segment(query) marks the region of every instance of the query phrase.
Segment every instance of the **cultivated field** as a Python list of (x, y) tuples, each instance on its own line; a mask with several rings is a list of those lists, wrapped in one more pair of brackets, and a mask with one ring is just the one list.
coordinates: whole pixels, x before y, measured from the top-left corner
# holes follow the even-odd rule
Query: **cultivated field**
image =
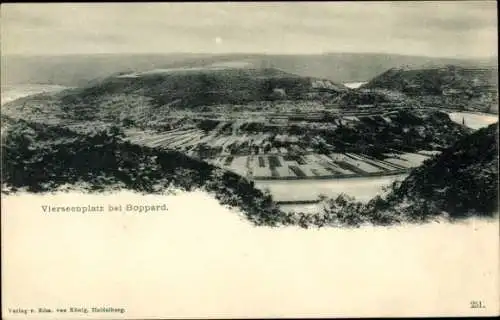
[(283, 141), (287, 138), (282, 135), (260, 134), (224, 134), (217, 130), (212, 131), (209, 135), (197, 128), (184, 127), (160, 133), (130, 129), (126, 131), (127, 136), (130, 141), (152, 147), (171, 149), (187, 152), (190, 156), (202, 158), (208, 162), (227, 169), (254, 180), (284, 180), (348, 178), (392, 175), (405, 172), (412, 168), (416, 167), (431, 156), (433, 152), (393, 154), (386, 154), (385, 159), (376, 159), (367, 155), (351, 153), (334, 153), (322, 154), (316, 153), (292, 143), (281, 147), (271, 147), (269, 142), (272, 136), (273, 140)]

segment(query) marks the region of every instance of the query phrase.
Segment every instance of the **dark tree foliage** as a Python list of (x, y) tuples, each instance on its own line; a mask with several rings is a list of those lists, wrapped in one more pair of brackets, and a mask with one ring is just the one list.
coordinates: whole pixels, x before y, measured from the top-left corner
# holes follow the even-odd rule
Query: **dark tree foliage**
[(214, 129), (220, 122), (220, 120), (212, 119), (204, 119), (197, 123), (197, 127), (202, 130), (206, 132), (208, 132)]
[[(405, 197), (425, 199), (422, 203), (416, 202), (414, 212), (427, 211), (437, 214), (443, 211), (448, 212), (453, 217), (462, 217), (470, 215), (493, 215), (498, 209), (498, 123), (491, 125), (463, 138), (434, 158), (425, 162), (421, 167), (415, 169), (405, 181), (390, 194), (389, 199), (393, 203)], [(429, 209), (431, 204), (435, 209)]]
[[(155, 193), (172, 186), (186, 190), (201, 188), (213, 193), (222, 204), (239, 207), (252, 222), (258, 225), (276, 225), (280, 223), (280, 211), (273, 202), (271, 197), (254, 188), (253, 183), (238, 175), (218, 168), (175, 151), (163, 151), (133, 144), (122, 140), (122, 132), (116, 127), (100, 130), (84, 135), (73, 132), (65, 128), (20, 121), (10, 127), (2, 145), (2, 183), (13, 191), (24, 188), (31, 192), (50, 192), (62, 185), (88, 183), (92, 191), (103, 191), (118, 184), (132, 190), (149, 193)], [(2, 192), (8, 192), (3, 187)]]

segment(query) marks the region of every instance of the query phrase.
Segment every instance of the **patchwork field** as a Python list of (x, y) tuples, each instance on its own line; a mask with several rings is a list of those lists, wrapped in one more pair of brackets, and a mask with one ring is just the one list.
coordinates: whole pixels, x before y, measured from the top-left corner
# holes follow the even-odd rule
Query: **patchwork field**
[[(201, 158), (208, 162), (227, 169), (254, 180), (289, 180), (312, 179), (330, 179), (381, 176), (404, 173), (417, 166), (437, 152), (433, 151), (423, 151), (419, 153), (385, 154), (385, 159), (376, 159), (367, 155), (351, 153), (335, 153), (319, 154), (293, 144), (286, 145), (281, 147), (269, 147), (270, 134), (242, 134), (238, 135), (228, 134), (221, 134), (219, 130), (215, 130), (207, 135), (204, 131), (197, 128), (186, 127), (159, 133), (129, 129), (125, 132), (130, 142), (143, 144), (152, 147), (173, 149), (186, 152), (191, 156)], [(283, 136), (278, 136), (278, 139), (285, 140)]]
[(417, 154), (408, 153), (399, 155), (399, 158), (389, 157), (384, 160), (379, 160), (371, 159), (363, 155), (351, 154), (347, 154), (340, 157), (336, 154), (327, 155), (313, 154), (306, 154), (293, 156), (289, 155), (264, 154), (260, 155), (232, 156), (224, 156), (207, 159), (208, 162), (217, 165), (245, 176), (254, 180), (288, 180), (311, 179), (330, 179), (364, 177), (392, 175), (405, 172), (417, 166), (430, 157)]

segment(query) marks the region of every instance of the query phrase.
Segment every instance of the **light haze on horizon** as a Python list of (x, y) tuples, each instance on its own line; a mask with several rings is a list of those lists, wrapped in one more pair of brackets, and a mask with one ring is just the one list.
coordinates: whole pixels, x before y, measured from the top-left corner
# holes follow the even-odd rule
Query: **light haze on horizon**
[(447, 2), (380, 2), (358, 3), (354, 2), (306, 3), (271, 3), (92, 3), (1, 4), (1, 54), (46, 55), (121, 53), (214, 53), (318, 54), (333, 52), (380, 53), (466, 58), (488, 58), (497, 56), (497, 21), (495, 1), (451, 1)]

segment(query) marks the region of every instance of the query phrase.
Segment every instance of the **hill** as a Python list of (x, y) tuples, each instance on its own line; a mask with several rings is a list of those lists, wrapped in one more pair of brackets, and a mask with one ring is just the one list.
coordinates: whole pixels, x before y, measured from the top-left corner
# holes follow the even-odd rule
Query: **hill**
[(234, 61), (243, 61), (251, 64), (256, 68), (277, 68), (300, 76), (322, 78), (341, 83), (346, 82), (366, 81), (391, 68), (405, 65), (418, 66), (442, 65), (451, 64), (463, 66), (480, 65), (492, 66), (496, 65), (496, 60), (491, 59), (485, 61), (398, 55), (392, 54), (364, 53), (329, 53), (313, 55), (276, 55), (254, 54), (202, 54), (179, 53), (175, 54), (157, 54), (153, 55), (133, 54), (79, 55), (57, 56), (1, 56), (2, 75), (1, 84), (55, 84), (69, 86), (81, 86), (94, 79), (102, 79), (112, 74), (126, 70), (134, 72), (160, 68), (191, 67), (198, 67)]
[(362, 86), (361, 89), (382, 89), (401, 92), (420, 101), (425, 105), (441, 106), (455, 109), (472, 110), (487, 112), (498, 112), (498, 67), (463, 67), (455, 65), (448, 65), (443, 67), (423, 68), (392, 68), (381, 74)]
[(212, 66), (200, 68), (193, 67), (183, 68), (156, 69), (143, 72), (122, 72), (101, 80), (90, 81), (86, 86), (69, 89), (56, 94), (44, 94), (24, 98), (13, 102), (5, 108), (11, 110), (16, 106), (28, 112), (41, 108), (52, 116), (60, 115), (66, 119), (81, 120), (114, 120), (121, 115), (135, 121), (145, 117), (151, 120), (150, 115), (168, 114), (174, 110), (197, 110), (197, 107), (226, 105), (231, 106), (260, 102), (286, 100), (294, 101), (301, 100), (314, 100), (321, 96), (335, 96), (350, 89), (331, 81), (294, 75), (275, 68), (260, 68)]
[[(151, 108), (167, 107), (178, 109), (227, 104), (244, 104), (252, 102), (288, 99), (293, 100), (306, 98), (307, 93), (318, 91), (314, 87), (315, 79), (302, 77), (273, 68), (263, 68), (259, 69), (218, 67), (216, 68), (182, 68), (158, 69), (147, 72), (117, 75), (72, 91), (62, 97), (61, 100), (65, 106), (83, 104), (88, 105), (99, 105), (102, 99), (115, 95), (141, 96), (150, 101)], [(341, 85), (331, 84), (331, 91), (335, 93), (348, 90)]]
[(439, 95), (446, 94), (452, 90), (461, 91), (472, 96), (479, 94), (480, 91), (494, 90), (498, 85), (498, 68), (466, 68), (454, 65), (448, 65), (443, 67), (437, 68), (413, 69), (415, 68), (393, 68), (381, 74), (368, 82), (362, 88), (380, 88), (392, 90), (398, 90), (410, 95)]
[(452, 146), (444, 151), (438, 156), (425, 162), (421, 167), (414, 169), (410, 175), (400, 184), (396, 184), (387, 198), (388, 204), (395, 208), (401, 209), (409, 215), (416, 217), (437, 215), (444, 212), (453, 218), (465, 217), (472, 215), (490, 216), (498, 211), (498, 122), (475, 132), (459, 140)]

